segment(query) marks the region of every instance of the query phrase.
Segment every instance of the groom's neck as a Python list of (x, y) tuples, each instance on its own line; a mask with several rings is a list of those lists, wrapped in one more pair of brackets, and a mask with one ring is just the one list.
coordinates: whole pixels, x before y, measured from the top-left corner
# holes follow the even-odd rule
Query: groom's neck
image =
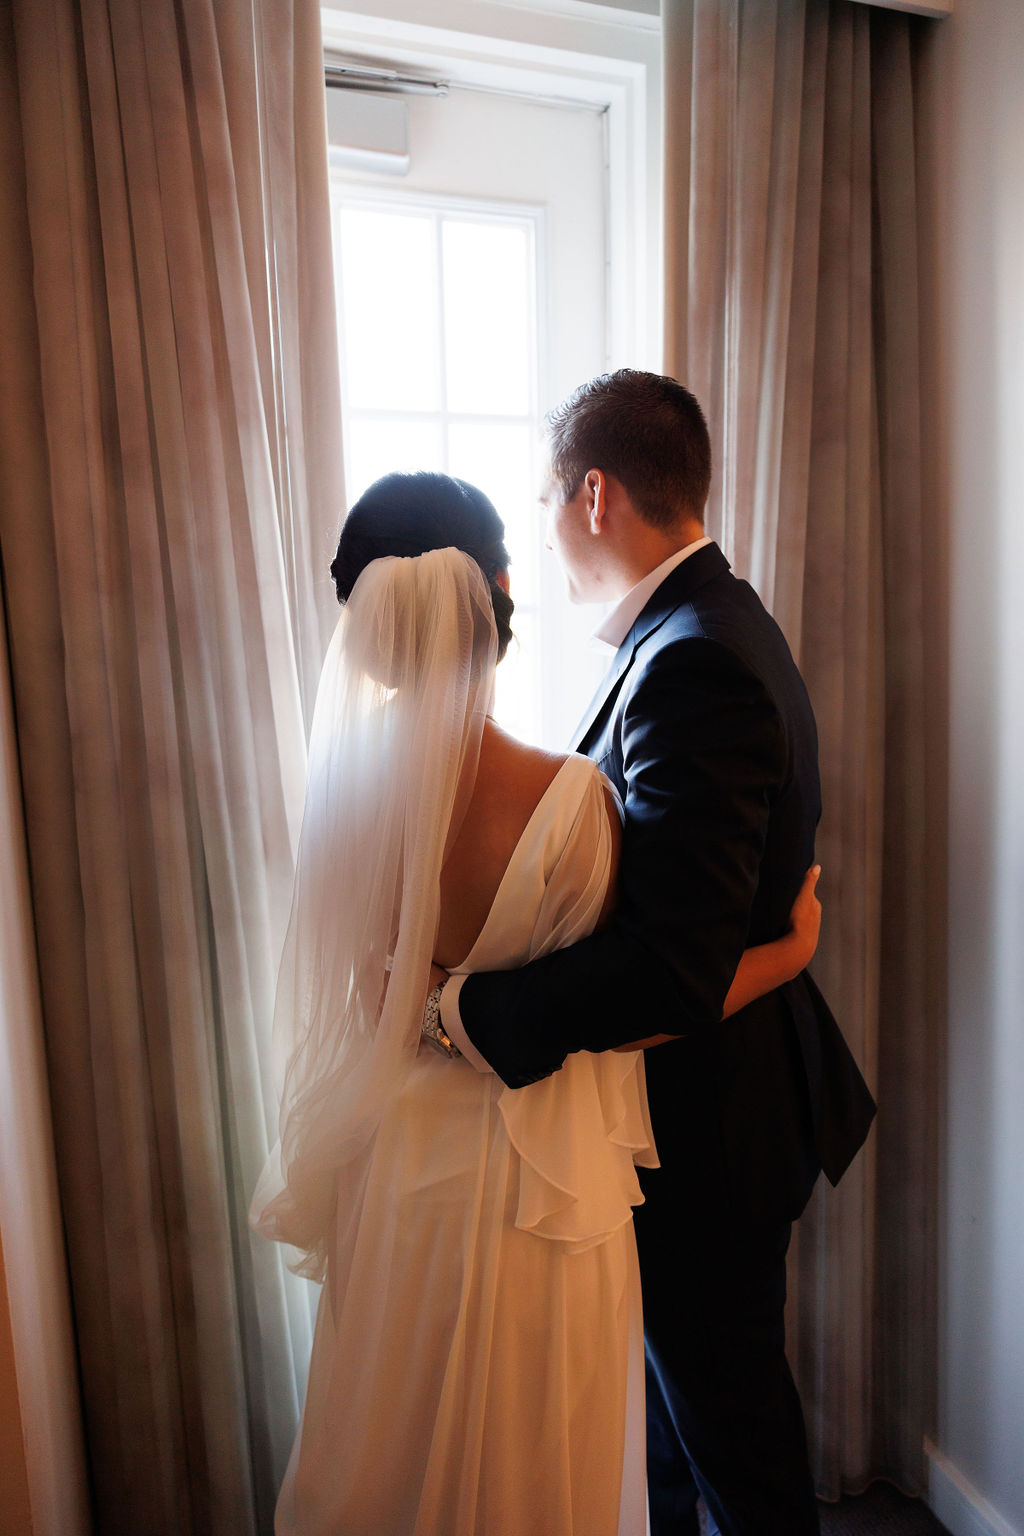
[(634, 512), (629, 523), (623, 524), (614, 554), (616, 597), (622, 596), (672, 556), (703, 537), (705, 529), (697, 518), (687, 518), (669, 528), (657, 528), (641, 519)]

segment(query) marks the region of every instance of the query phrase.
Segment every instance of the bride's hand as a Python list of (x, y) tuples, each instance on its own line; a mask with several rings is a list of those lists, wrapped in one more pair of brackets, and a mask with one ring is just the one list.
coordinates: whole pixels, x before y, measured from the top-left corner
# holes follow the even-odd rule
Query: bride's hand
[(822, 907), (815, 890), (821, 871), (821, 865), (814, 865), (807, 873), (790, 913), (789, 933), (793, 938), (798, 964), (797, 974), (809, 964), (817, 948), (821, 925)]
[(437, 986), (445, 984), (449, 978), (449, 972), (435, 962), (431, 962), (427, 991), (427, 995)]
[[(821, 870), (816, 864), (807, 873), (790, 913), (790, 924), (787, 932), (775, 940), (746, 949), (724, 1002), (723, 1018), (727, 1018), (754, 1001), (797, 977), (811, 960), (817, 947), (822, 911), (815, 889)], [(617, 1048), (626, 1051), (655, 1046), (671, 1037), (659, 1036)]]

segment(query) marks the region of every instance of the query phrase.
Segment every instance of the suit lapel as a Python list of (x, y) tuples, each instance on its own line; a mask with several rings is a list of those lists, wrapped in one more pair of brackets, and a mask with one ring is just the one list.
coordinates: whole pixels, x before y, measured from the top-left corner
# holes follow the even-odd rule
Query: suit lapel
[(570, 751), (586, 751), (584, 744), (603, 711), (612, 705), (620, 685), (633, 660), (639, 645), (657, 629), (673, 611), (686, 602), (697, 588), (728, 571), (729, 564), (719, 547), (713, 543), (695, 552), (676, 567), (653, 593), (617, 652), (609, 669), (571, 738)]

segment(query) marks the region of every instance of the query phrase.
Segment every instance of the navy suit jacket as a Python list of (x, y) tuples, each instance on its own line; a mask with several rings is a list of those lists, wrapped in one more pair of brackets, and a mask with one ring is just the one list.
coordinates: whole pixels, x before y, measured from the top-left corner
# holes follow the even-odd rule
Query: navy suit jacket
[(836, 1183), (867, 1134), (875, 1106), (832, 1015), (807, 972), (723, 1022), (721, 1008), (744, 948), (781, 936), (813, 852), (820, 807), (816, 731), (809, 699), (785, 639), (749, 584), (735, 578), (715, 544), (695, 552), (673, 570), (648, 602), (622, 646), (578, 733), (577, 743), (616, 784), (625, 807), (619, 900), (608, 927), (517, 971), (470, 976), (460, 994), (461, 1019), (472, 1042), (509, 1086), (520, 1087), (554, 1072), (573, 1050), (603, 1050), (660, 1032), (685, 1037), (646, 1053), (653, 1127), (665, 1176), (695, 1154), (677, 1112), (684, 1099), (692, 1103), (695, 1074), (722, 1146), (734, 1197), (763, 1217), (793, 1219), (803, 1207), (820, 1168)]

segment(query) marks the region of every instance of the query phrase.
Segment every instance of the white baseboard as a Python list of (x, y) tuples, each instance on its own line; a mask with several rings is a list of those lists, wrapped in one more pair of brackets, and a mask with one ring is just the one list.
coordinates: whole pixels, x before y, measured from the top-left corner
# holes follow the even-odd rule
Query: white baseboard
[(926, 1439), (925, 1449), (929, 1469), (928, 1504), (936, 1516), (954, 1536), (1022, 1536), (1021, 1532), (1004, 1519), (972, 1485), (954, 1464), (931, 1442)]

